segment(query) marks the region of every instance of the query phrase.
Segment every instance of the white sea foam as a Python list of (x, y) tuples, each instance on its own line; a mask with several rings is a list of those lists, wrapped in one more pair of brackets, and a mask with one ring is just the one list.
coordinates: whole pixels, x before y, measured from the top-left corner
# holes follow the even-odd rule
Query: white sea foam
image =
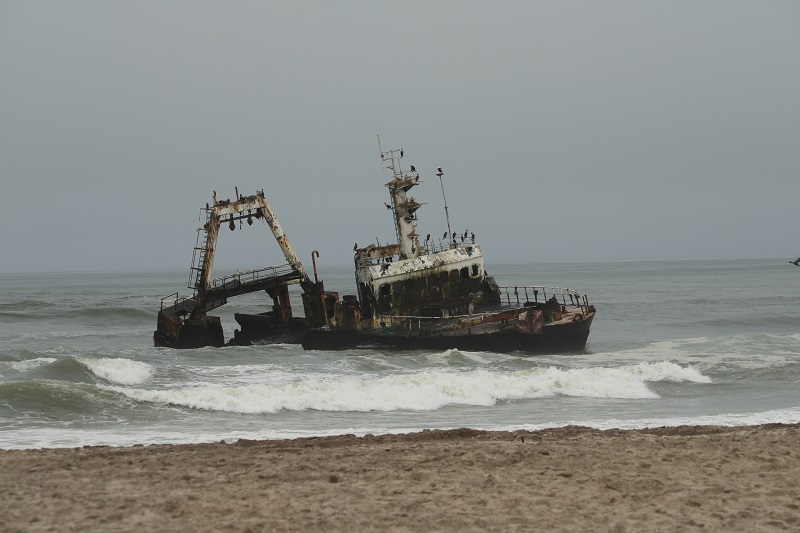
[(464, 362), (480, 365), (487, 365), (499, 361), (507, 360), (513, 357), (507, 354), (484, 352), (463, 351), (456, 349), (448, 349), (443, 351), (430, 353), (425, 355), (424, 359), (426, 366), (434, 365), (441, 366), (451, 366), (453, 363)]
[(704, 337), (652, 341), (642, 346), (616, 352), (608, 352), (571, 356), (572, 360), (585, 364), (591, 364), (599, 358), (604, 358), (615, 361), (621, 364), (625, 362), (637, 363), (643, 361), (655, 362), (668, 360), (683, 365), (692, 365), (704, 370), (722, 367), (755, 370), (779, 366), (794, 362), (800, 352), (800, 347), (792, 335), (774, 335), (759, 334), (747, 336), (730, 336), (711, 339)]
[(478, 370), (459, 372), (440, 370), (378, 376), (374, 375), (336, 379), (320, 377), (299, 381), (228, 386), (208, 385), (167, 390), (131, 389), (116, 387), (112, 389), (137, 400), (170, 404), (199, 409), (243, 413), (273, 413), (283, 410), (349, 411), (354, 412), (408, 410), (432, 411), (447, 405), (491, 406), (500, 401), (543, 398), (558, 395), (595, 398), (659, 398), (647, 386), (647, 382), (664, 381), (684, 381), (707, 383), (711, 380), (692, 368), (683, 368), (673, 363), (663, 362), (655, 364), (645, 363), (618, 368), (592, 368), (563, 370), (552, 367), (505, 372)]
[(4, 366), (14, 372), (25, 372), (43, 365), (49, 364), (56, 361), (56, 358), (42, 357), (30, 359), (19, 361), (0, 363), (0, 372), (2, 372)]
[[(377, 424), (357, 427), (335, 426), (326, 429), (290, 428), (242, 428), (234, 429), (223, 427), (194, 428), (189, 432), (174, 428), (159, 427), (146, 430), (134, 427), (127, 430), (123, 427), (84, 429), (46, 428), (38, 427), (0, 433), (0, 449), (57, 448), (96, 445), (130, 446), (136, 444), (148, 444), (212, 442), (224, 441), (231, 443), (241, 438), (254, 439), (280, 439), (317, 436), (339, 435), (348, 433), (363, 436), (368, 433), (377, 434), (416, 432), (427, 428), (423, 425), (398, 427)], [(591, 427), (597, 429), (637, 429), (686, 425), (712, 425), (733, 427), (771, 423), (800, 424), (800, 407), (759, 412), (722, 414), (701, 416), (641, 419), (581, 420), (567, 420), (537, 424), (508, 425), (476, 424), (472, 426), (476, 429), (493, 430), (537, 430), (574, 425)], [(453, 429), (460, 426), (438, 425), (439, 429)]]
[(731, 427), (776, 423), (793, 424), (800, 423), (800, 407), (788, 408), (756, 412), (732, 413), (724, 413), (709, 415), (702, 415), (679, 417), (620, 419), (586, 420), (566, 420), (541, 424), (508, 425), (488, 427), (487, 429), (498, 430), (512, 430), (523, 429), (531, 431), (569, 425), (585, 426), (603, 430), (610, 429), (638, 429), (663, 427), (711, 425)]
[(152, 366), (146, 363), (123, 358), (78, 358), (77, 360), (97, 376), (107, 381), (125, 385), (138, 385), (148, 380), (152, 374), (154, 370)]
[(621, 369), (641, 378), (644, 381), (696, 382), (697, 383), (710, 383), (711, 379), (692, 366), (681, 366), (677, 364), (665, 361), (654, 363), (645, 362), (635, 365), (626, 366)]
[(176, 365), (174, 369), (180, 369), (213, 381), (225, 381), (229, 383), (237, 383), (241, 384), (250, 383), (262, 383), (269, 378), (269, 382), (284, 381), (290, 381), (297, 378), (297, 372), (291, 372), (274, 364), (247, 364), (243, 365), (236, 365), (214, 366), (196, 367)]

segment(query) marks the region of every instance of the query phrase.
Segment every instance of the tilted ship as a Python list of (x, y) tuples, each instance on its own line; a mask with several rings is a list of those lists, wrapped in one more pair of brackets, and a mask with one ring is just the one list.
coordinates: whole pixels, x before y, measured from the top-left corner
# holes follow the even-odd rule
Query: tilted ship
[[(199, 230), (189, 287), (195, 290), (191, 297), (179, 298), (177, 293), (163, 298), (154, 339), (156, 345), (183, 348), (224, 344), (219, 318), (207, 315), (207, 311), (224, 304), (235, 295), (264, 290), (273, 300), (272, 310), (257, 314), (235, 314), (240, 327), (228, 344), (249, 344), (255, 342), (300, 342), (305, 349), (335, 350), (365, 348), (392, 349), (454, 349), (487, 351), (562, 352), (584, 349), (596, 310), (586, 297), (571, 289), (540, 286), (500, 286), (485, 270), (483, 253), (472, 232), (452, 232), (440, 168), (437, 174), (442, 186), (448, 230), (441, 239), (428, 235), (422, 240), (417, 230), (417, 210), (423, 205), (408, 193), (421, 183), (413, 165), (408, 172), (401, 168), (403, 149), (380, 152), (392, 175), (388, 183), (391, 204), (385, 204), (393, 217), (397, 243), (354, 248), (356, 295), (346, 295), (340, 300), (338, 293), (325, 291), (323, 282), (318, 280), (314, 263), (314, 282), (309, 278), (261, 191), (247, 198), (236, 194), (236, 200), (214, 201), (213, 206), (206, 206), (206, 223)], [(266, 220), (289, 264), (249, 271), (214, 279), (210, 278), (219, 227), (226, 221), (233, 230), (236, 221), (252, 223), (253, 218)], [(300, 284), (305, 317), (293, 317), (287, 286)]]
[[(421, 182), (414, 166), (405, 172), (400, 166), (404, 150), (381, 151), (381, 158), (393, 175), (386, 186), (389, 190), (391, 203), (385, 205), (393, 215), (397, 244), (356, 246), (354, 255), (357, 296), (347, 296), (336, 302), (333, 320), (327, 326), (306, 330), (302, 343), (305, 349), (341, 349), (371, 347), (403, 349), (443, 349), (454, 348), (462, 350), (548, 352), (583, 350), (596, 311), (585, 296), (570, 289), (539, 286), (499, 286), (484, 268), (484, 255), (472, 232), (454, 233), (450, 226), (446, 199), (442, 185), (448, 229), (441, 239), (432, 239), (429, 233), (423, 240), (417, 230), (417, 210), (423, 205), (408, 193)], [(443, 173), (440, 167), (437, 173), (441, 183)]]

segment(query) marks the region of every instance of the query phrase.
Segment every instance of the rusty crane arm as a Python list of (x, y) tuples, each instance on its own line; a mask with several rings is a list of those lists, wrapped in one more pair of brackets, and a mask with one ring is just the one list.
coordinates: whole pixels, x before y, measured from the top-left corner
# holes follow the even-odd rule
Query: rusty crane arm
[(310, 288), (311, 281), (283, 230), (274, 212), (270, 207), (262, 190), (251, 196), (241, 197), (234, 201), (228, 200), (214, 200), (214, 205), (210, 209), (205, 229), (208, 234), (205, 249), (202, 280), (198, 285), (198, 289), (207, 290), (214, 259), (214, 251), (216, 247), (220, 225), (226, 221), (231, 224), (240, 219), (264, 218), (271, 230), (290, 266), (302, 276), (301, 284), (307, 292)]
[(305, 293), (309, 293), (312, 287), (312, 283), (308, 275), (304, 269), (298, 257), (283, 230), (275, 214), (272, 210), (263, 194), (263, 191), (259, 191), (256, 196), (262, 205), (258, 206), (260, 211), (264, 217), (289, 264), (295, 271), (302, 275), (302, 279), (300, 283)]

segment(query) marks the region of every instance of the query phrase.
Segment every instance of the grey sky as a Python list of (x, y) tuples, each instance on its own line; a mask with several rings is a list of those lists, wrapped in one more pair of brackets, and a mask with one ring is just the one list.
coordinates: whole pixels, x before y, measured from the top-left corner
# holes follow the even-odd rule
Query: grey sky
[[(512, 261), (641, 259), (773, 256), (796, 257), (800, 252), (798, 196), (800, 171), (800, 3), (791, 1), (549, 2), (175, 2), (155, 1), (0, 2), (0, 224), (0, 272), (188, 268), (200, 210), (215, 189), (222, 198), (263, 189), (303, 262), (318, 248), (321, 264), (350, 264), (354, 242), (395, 241), (392, 223), (383, 203), (388, 197), (375, 135), (380, 133), (384, 148), (405, 147), (405, 165), (416, 164), (424, 183), (413, 195), (427, 204), (419, 212), (421, 234), (441, 234), (446, 225), (435, 167), (442, 165), (453, 226), (474, 230), (487, 255), (487, 264)], [(284, 262), (266, 225), (221, 234), (217, 266), (247, 269)]]

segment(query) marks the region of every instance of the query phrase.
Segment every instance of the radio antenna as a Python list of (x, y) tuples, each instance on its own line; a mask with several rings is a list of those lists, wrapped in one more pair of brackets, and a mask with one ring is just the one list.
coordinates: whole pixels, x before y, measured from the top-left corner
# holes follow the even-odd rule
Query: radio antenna
[(442, 168), (438, 167), (438, 171), (436, 175), (440, 178), (440, 184), (443, 196), (446, 218), (448, 230), (448, 242), (452, 237), (452, 232), (449, 219), (449, 213), (442, 179), (443, 173)]

